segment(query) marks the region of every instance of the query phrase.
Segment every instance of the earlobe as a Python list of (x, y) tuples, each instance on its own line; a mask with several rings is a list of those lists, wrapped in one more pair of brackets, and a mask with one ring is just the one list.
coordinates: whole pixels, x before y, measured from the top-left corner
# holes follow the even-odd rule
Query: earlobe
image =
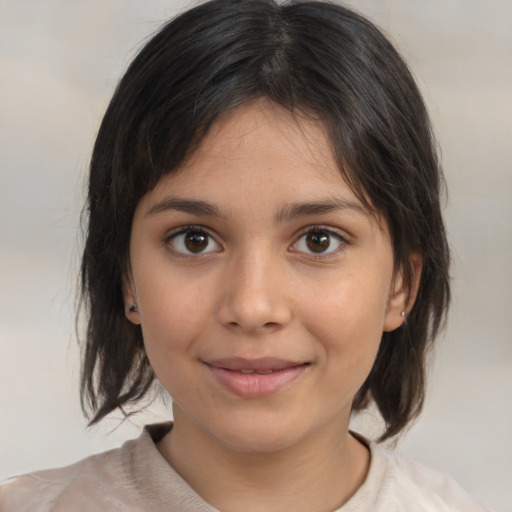
[(140, 325), (140, 318), (138, 305), (135, 300), (131, 300), (127, 301), (125, 298), (125, 315), (128, 320), (135, 325)]
[(135, 325), (140, 325), (139, 307), (137, 302), (133, 284), (130, 279), (129, 283), (126, 279), (123, 285), (123, 296), (125, 308), (125, 315), (128, 320)]
[(423, 258), (419, 253), (413, 252), (409, 258), (412, 272), (410, 284), (406, 282), (401, 271), (397, 271), (394, 278), (392, 289), (388, 304), (383, 330), (386, 332), (390, 332), (401, 326), (406, 320), (407, 316), (414, 304), (418, 291), (420, 282), (423, 263)]

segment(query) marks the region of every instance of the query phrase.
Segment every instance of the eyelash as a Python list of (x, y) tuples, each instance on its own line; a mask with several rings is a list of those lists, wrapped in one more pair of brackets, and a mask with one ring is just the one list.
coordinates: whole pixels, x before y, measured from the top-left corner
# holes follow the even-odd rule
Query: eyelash
[[(291, 246), (291, 252), (297, 252), (307, 254), (309, 258), (316, 260), (326, 259), (344, 250), (348, 244), (347, 239), (336, 230), (330, 227), (318, 225), (310, 226), (303, 229)], [(221, 246), (210, 233), (203, 227), (199, 225), (186, 225), (175, 229), (166, 235), (164, 242), (165, 245), (171, 245), (174, 254), (178, 255), (179, 257), (190, 258), (204, 257), (215, 252), (221, 252), (222, 249), (216, 249), (206, 252), (200, 251), (196, 253), (182, 251), (173, 246), (173, 242), (181, 235), (185, 235), (189, 233), (206, 236), (208, 243), (207, 248), (212, 242), (219, 247)], [(293, 249), (298, 245), (302, 238), (312, 234), (324, 234), (337, 240), (340, 244), (333, 250), (328, 250), (333, 241), (329, 240), (327, 251), (317, 253)]]
[[(292, 245), (292, 247), (296, 246), (303, 237), (312, 234), (327, 234), (331, 239), (334, 238), (339, 242), (339, 246), (332, 250), (316, 253), (312, 252), (298, 251), (307, 254), (311, 259), (320, 260), (332, 257), (346, 249), (349, 242), (339, 231), (327, 226), (319, 225), (315, 225), (313, 226), (309, 226), (300, 232), (299, 236)], [(333, 241), (329, 241), (328, 250), (332, 242)]]
[[(181, 235), (185, 235), (188, 233), (193, 233), (197, 235), (202, 235), (207, 237), (209, 246), (212, 242), (220, 247), (220, 245), (210, 233), (203, 227), (199, 225), (186, 225), (175, 229), (166, 235), (164, 242), (167, 245), (173, 245), (173, 242)], [(197, 253), (180, 251), (175, 247), (171, 247), (174, 253), (180, 257), (189, 258), (195, 258), (208, 255), (214, 252), (220, 252), (216, 250), (205, 252), (202, 251)]]

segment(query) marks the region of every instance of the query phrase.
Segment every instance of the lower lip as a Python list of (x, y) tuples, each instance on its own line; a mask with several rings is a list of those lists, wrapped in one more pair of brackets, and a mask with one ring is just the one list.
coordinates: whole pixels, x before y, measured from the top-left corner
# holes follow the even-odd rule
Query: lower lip
[(251, 373), (247, 374), (222, 368), (207, 365), (209, 369), (219, 383), (227, 390), (236, 395), (246, 398), (262, 398), (277, 393), (287, 387), (304, 373), (308, 365), (305, 364), (286, 368), (266, 374)]

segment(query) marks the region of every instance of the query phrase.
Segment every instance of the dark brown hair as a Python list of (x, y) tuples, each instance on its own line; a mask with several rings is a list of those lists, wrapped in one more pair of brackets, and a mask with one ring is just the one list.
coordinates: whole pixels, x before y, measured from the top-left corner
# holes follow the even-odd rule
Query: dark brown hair
[(106, 112), (96, 140), (91, 161), (87, 207), (87, 236), (81, 268), (82, 295), (88, 320), (84, 349), (81, 386), (82, 406), (93, 424), (115, 409), (142, 399), (155, 378), (145, 352), (140, 326), (132, 325), (125, 317), (122, 286), (127, 269), (132, 218), (139, 200), (166, 174), (174, 172), (199, 144), (219, 115), (257, 97), (265, 97), (292, 111), (305, 113), (323, 121), (343, 177), (365, 205), (385, 219), (391, 234), (396, 268), (402, 272), (407, 284), (412, 284), (411, 252), (415, 251), (423, 257), (422, 276), (416, 301), (404, 325), (392, 332), (384, 332), (373, 369), (353, 401), (353, 411), (360, 411), (374, 400), (387, 426), (381, 440), (397, 435), (421, 410), (425, 391), (426, 354), (443, 321), (449, 301), (449, 254), (440, 207), (440, 191), (443, 181), (426, 109), (411, 73), (393, 46), (372, 23), (350, 10), (331, 3), (304, 1), (279, 4), (271, 0), (213, 0), (191, 9), (165, 25), (140, 51), (120, 82)]

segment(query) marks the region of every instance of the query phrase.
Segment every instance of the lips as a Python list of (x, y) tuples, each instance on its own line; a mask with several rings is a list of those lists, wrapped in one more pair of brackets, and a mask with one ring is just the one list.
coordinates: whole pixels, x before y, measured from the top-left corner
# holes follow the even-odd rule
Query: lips
[(240, 358), (226, 358), (207, 361), (204, 362), (217, 382), (230, 393), (247, 398), (260, 398), (275, 394), (288, 387), (305, 372), (310, 365), (306, 363), (290, 361), (277, 358), (248, 359)]
[(240, 372), (244, 374), (250, 374), (257, 373), (261, 375), (264, 375), (269, 374), (274, 372), (276, 370), (259, 370), (245, 369), (241, 369)]

